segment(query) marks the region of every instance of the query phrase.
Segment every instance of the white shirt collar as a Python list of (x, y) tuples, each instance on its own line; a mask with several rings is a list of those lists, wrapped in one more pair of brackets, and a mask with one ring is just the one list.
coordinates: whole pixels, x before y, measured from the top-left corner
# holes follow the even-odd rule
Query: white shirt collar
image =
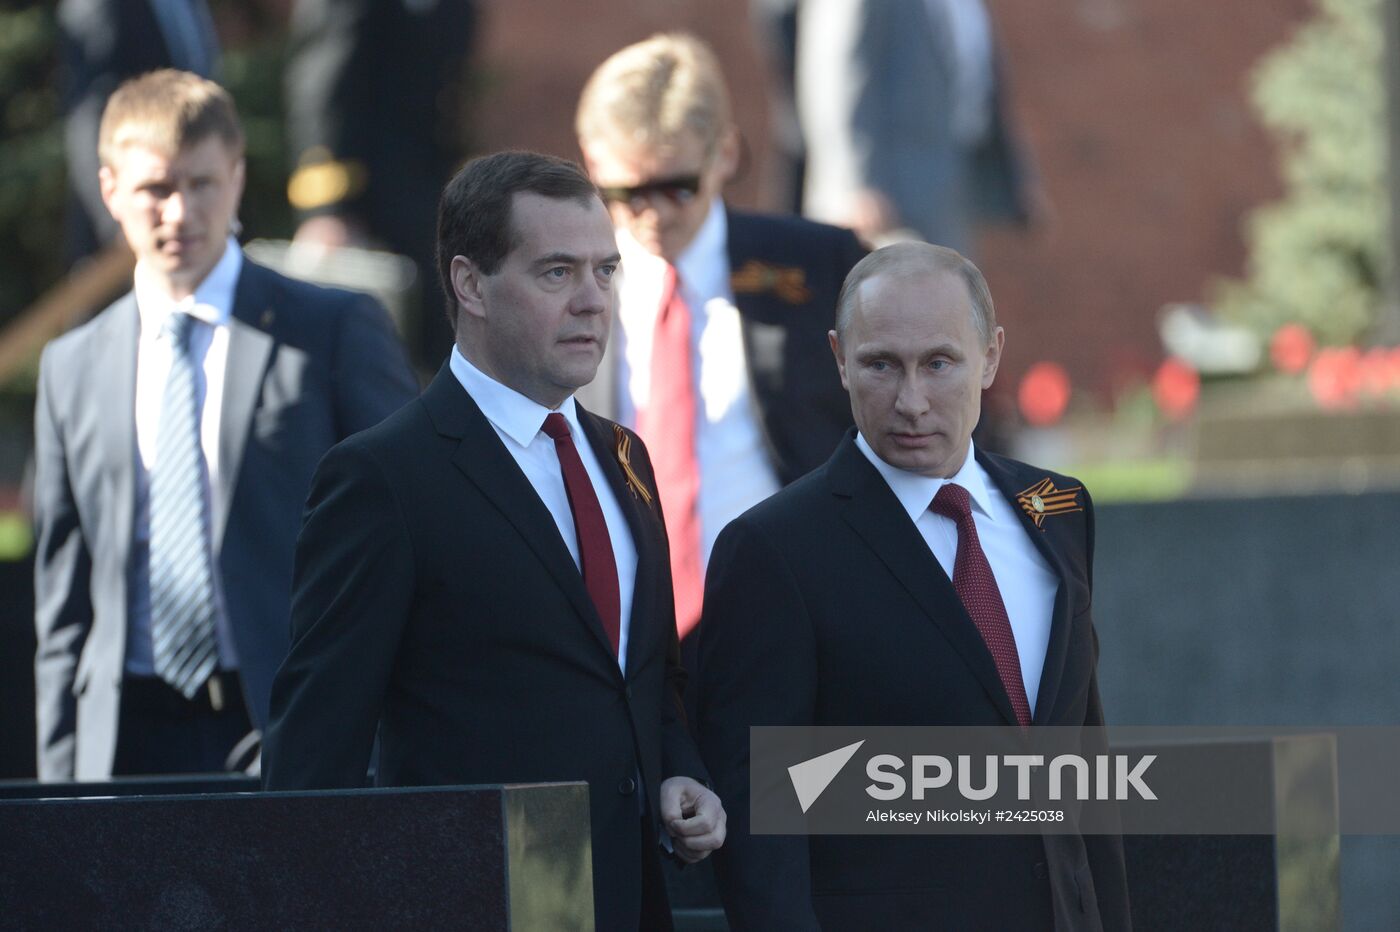
[[(492, 378), (473, 365), (454, 344), (449, 359), (449, 365), (453, 374), (476, 403), (491, 424), (522, 447), (527, 447), (540, 432), (547, 415), (555, 412)], [(564, 416), (576, 441), (583, 436), (578, 420), (575, 401), (571, 394), (556, 411)]]
[(134, 277), (134, 288), (143, 335), (159, 334), (167, 316), (176, 311), (184, 312), (212, 326), (225, 326), (230, 322), (235, 290), (243, 262), (243, 253), (236, 240), (231, 235), (227, 240), (222, 256), (213, 268), (197, 286), (193, 295), (179, 301), (172, 300), (138, 264)]
[(855, 444), (882, 476), (910, 518), (916, 521), (929, 507), (937, 493), (946, 482), (956, 483), (968, 491), (974, 507), (990, 520), (995, 520), (988, 478), (985, 471), (976, 460), (974, 445), (970, 439), (966, 458), (960, 469), (950, 478), (927, 477), (892, 466), (879, 457), (859, 432)]

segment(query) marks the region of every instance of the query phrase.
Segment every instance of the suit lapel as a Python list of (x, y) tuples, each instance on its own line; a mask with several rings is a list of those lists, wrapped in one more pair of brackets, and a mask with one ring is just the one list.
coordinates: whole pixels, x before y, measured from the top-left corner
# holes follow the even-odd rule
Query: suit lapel
[(627, 653), (627, 670), (636, 670), (638, 660), (650, 647), (642, 643), (643, 636), (654, 628), (641, 621), (654, 615), (659, 594), (651, 583), (662, 573), (669, 573), (669, 567), (659, 568), (657, 563), (664, 550), (658, 539), (656, 521), (645, 513), (646, 507), (629, 488), (616, 457), (616, 436), (608, 424), (580, 407), (578, 413), (580, 422), (627, 522), (637, 554), (637, 560)]
[(1045, 724), (1053, 719), (1052, 715), (1062, 679), (1068, 646), (1069, 631), (1067, 574), (1063, 555), (1051, 542), (1047, 533), (1038, 527), (1017, 503), (1017, 495), (1044, 476), (1040, 473), (1032, 474), (1023, 470), (1014, 470), (1003, 459), (988, 456), (978, 449), (976, 458), (1015, 512), (1025, 532), (1044, 558), (1058, 580), (1051, 622), (1050, 636), (1044, 661), (1033, 718), (1034, 724)]
[(446, 362), (421, 397), (439, 434), (459, 441), (451, 460), (525, 540), (543, 566), (568, 597), (577, 614), (610, 657), (612, 648), (576, 565), (559, 532), (554, 519), (471, 396), (462, 387)]
[(775, 300), (771, 294), (733, 287), (734, 276), (742, 271), (750, 261), (764, 259), (762, 243), (752, 235), (752, 227), (745, 215), (725, 208), (727, 232), (726, 250), (734, 304), (739, 312), (747, 350), (751, 335), (751, 323), (756, 320), (771, 321), (775, 315), (770, 303)]
[(124, 547), (129, 546), (133, 534), (136, 453), (135, 442), (135, 392), (139, 329), (139, 317), (134, 292), (120, 300), (108, 315), (93, 356), (93, 379), (97, 390), (89, 395), (96, 399), (99, 412), (97, 428), (101, 435), (101, 448), (108, 458), (108, 469), (114, 478), (113, 489), (116, 501), (110, 504), (117, 519), (114, 540)]
[(225, 371), (219, 442), (219, 493), (213, 519), (212, 534), (217, 550), (221, 545), (256, 407), (276, 340), (268, 330), (276, 325), (276, 314), (259, 268), (245, 258), (236, 289), (230, 324), (228, 352)]
[(831, 485), (833, 494), (844, 501), (843, 518), (874, 552), (918, 604), (976, 676), (984, 690), (1009, 725), (1017, 720), (988, 648), (961, 603), (949, 579), (887, 484), (855, 445), (853, 431), (844, 440), (831, 461)]

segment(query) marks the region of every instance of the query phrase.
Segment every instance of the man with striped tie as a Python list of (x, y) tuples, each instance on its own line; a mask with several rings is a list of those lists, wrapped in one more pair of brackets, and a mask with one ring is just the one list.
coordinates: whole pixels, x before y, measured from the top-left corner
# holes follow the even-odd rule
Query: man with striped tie
[(301, 510), (316, 463), (333, 443), (380, 420), (416, 394), (416, 385), (385, 312), (370, 298), (294, 282), (248, 261), (231, 233), (244, 179), (243, 136), (230, 96), (216, 84), (187, 72), (163, 70), (130, 80), (113, 94), (104, 113), (100, 138), (101, 194), (137, 259), (133, 290), (87, 324), (53, 342), (42, 355), (36, 410), (35, 471), (38, 767), (42, 780), (100, 779), (113, 775), (204, 772), (223, 769), (231, 751), (266, 722), (271, 679), (287, 648), (292, 559)]

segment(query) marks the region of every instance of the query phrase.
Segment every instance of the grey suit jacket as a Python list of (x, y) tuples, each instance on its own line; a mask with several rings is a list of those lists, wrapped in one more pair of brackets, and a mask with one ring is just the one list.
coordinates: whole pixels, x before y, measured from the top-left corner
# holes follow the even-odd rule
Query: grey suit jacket
[[(322, 455), (338, 440), (374, 424), (417, 395), (417, 386), (386, 315), (372, 298), (295, 282), (245, 259), (234, 297), (219, 444), (221, 506), (212, 517), (212, 533), (250, 718), (260, 728), (267, 720), (271, 680), (289, 645), (289, 609), (293, 552), (311, 476)], [(52, 342), (42, 355), (36, 407), (35, 470), (38, 769), (41, 780), (98, 779), (111, 775), (127, 634), (127, 568), (133, 533), (136, 451), (134, 415), (138, 314), (134, 294), (128, 294), (85, 325)]]
[(929, 11), (927, 0), (803, 0), (799, 22), (797, 93), (808, 153), (804, 213), (817, 219), (846, 222), (850, 193), (862, 187), (882, 192), (899, 212), (901, 223), (927, 241), (969, 252), (976, 222), (986, 220), (1026, 220), (1027, 162), (1010, 131), (999, 73), (995, 78), (988, 136), (973, 149), (955, 140), (952, 124), (954, 90), (947, 23)]

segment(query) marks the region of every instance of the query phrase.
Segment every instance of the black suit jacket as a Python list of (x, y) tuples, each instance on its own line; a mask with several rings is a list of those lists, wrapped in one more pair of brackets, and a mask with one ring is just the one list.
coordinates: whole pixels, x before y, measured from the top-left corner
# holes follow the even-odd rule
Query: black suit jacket
[[(220, 426), (220, 506), (212, 516), (212, 537), (251, 722), (265, 725), (272, 678), (287, 649), (293, 551), (303, 504), (318, 460), (337, 441), (373, 424), (417, 395), (416, 383), (384, 310), (366, 295), (321, 288), (287, 278), (245, 259), (234, 293)], [(126, 646), (128, 563), (132, 542), (137, 454), (134, 418), (139, 317), (134, 295), (128, 294), (87, 324), (51, 342), (42, 356), (36, 405), (35, 474), (38, 763), (42, 779), (101, 779), (111, 774)]]
[[(665, 533), (654, 495), (649, 505), (627, 487), (617, 457), (614, 425), (579, 408), (579, 418), (626, 516), (639, 555), (625, 675), (620, 671), (578, 571), (551, 516), (474, 401), (445, 365), (417, 403), (330, 451), (317, 473), (298, 546), (293, 605), (293, 646), (273, 689), (273, 720), (265, 739), (264, 776), (270, 790), (361, 785), (377, 730), (381, 742), (378, 782), (389, 785), (472, 784), (586, 780), (590, 787), (595, 907), (599, 929), (636, 927), (640, 906), (641, 855), (638, 826), (643, 807), (655, 818), (659, 783), (674, 774), (706, 779), (677, 703), (681, 685)], [(646, 489), (656, 488), (643, 445), (633, 436), (630, 463)]]
[[(833, 361), (827, 335), (834, 325), (835, 306), (846, 275), (866, 252), (850, 230), (788, 216), (728, 211), (727, 249), (736, 308), (739, 312), (749, 382), (768, 457), (780, 481), (785, 485), (824, 463), (852, 422), (850, 404)], [(579, 392), (590, 408), (611, 417), (617, 410), (616, 359), (611, 350), (619, 341), (613, 341), (596, 380)]]
[[(1109, 836), (753, 836), (749, 834), (748, 731), (751, 725), (1014, 725), (1016, 720), (989, 652), (939, 564), (881, 476), (856, 447), (852, 430), (827, 464), (737, 519), (721, 535), (710, 562), (700, 634), (700, 743), (729, 815), (729, 837), (716, 865), (730, 921), (736, 929), (884, 928), (903, 929), (1124, 929), (1128, 923), (1121, 841)], [(1093, 513), (1086, 491), (1083, 512), (1053, 516), (1039, 529), (1024, 515), (1025, 529), (1060, 580), (1034, 720), (1035, 724), (1102, 724), (1095, 672), (1097, 645), (1089, 610), (1092, 578)], [(1047, 476), (1060, 488), (1076, 487), (1074, 480), (978, 451), (978, 459), (1007, 500)]]

